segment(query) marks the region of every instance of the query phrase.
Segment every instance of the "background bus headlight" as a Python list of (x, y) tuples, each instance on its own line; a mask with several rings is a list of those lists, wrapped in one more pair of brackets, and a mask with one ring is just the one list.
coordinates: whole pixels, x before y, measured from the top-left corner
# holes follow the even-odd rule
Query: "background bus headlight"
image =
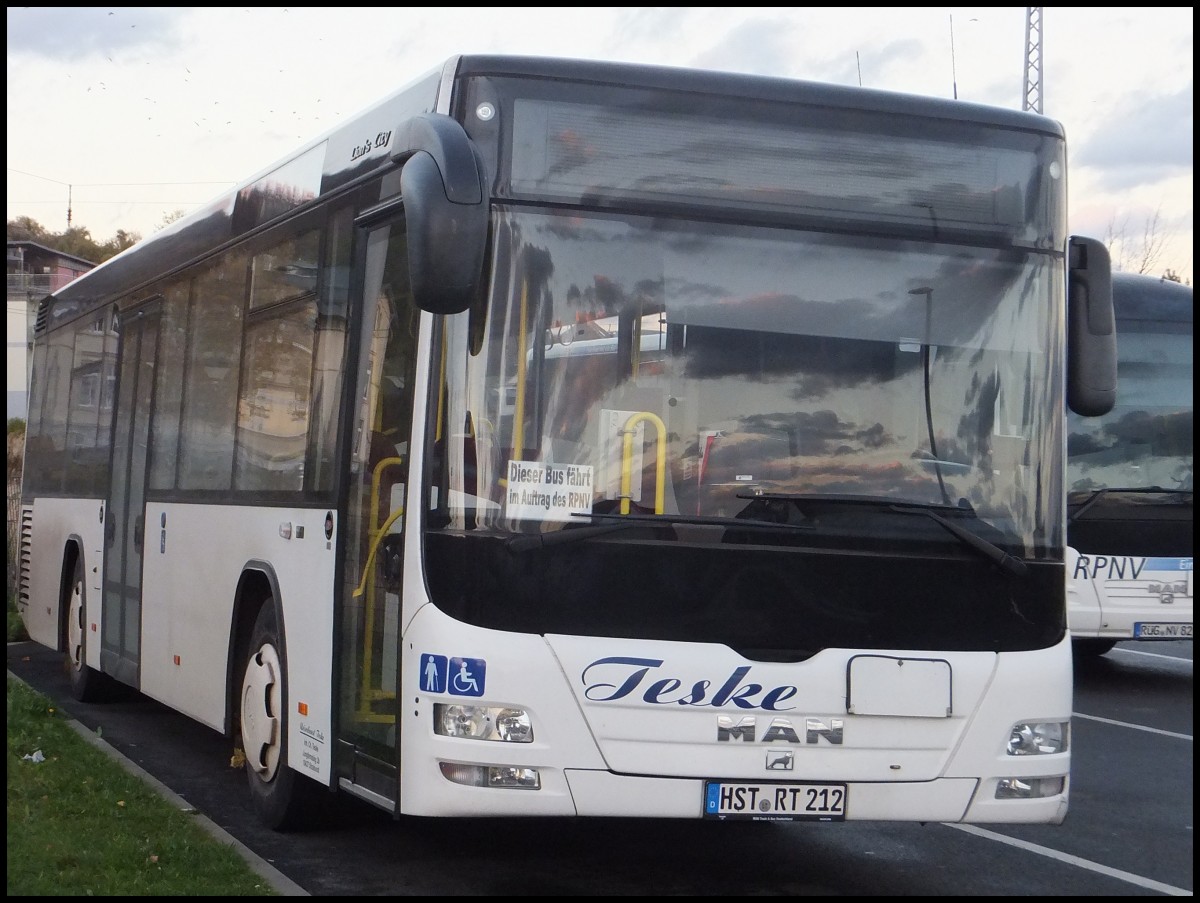
[(512, 707), (496, 707), (437, 703), (434, 707), (434, 729), (436, 734), (451, 737), (523, 743), (533, 742), (533, 729), (528, 713), (523, 709)]
[(1013, 726), (1007, 745), (1007, 755), (1018, 756), (1064, 753), (1068, 747), (1068, 722), (1037, 722), (1035, 723), (1019, 723)]

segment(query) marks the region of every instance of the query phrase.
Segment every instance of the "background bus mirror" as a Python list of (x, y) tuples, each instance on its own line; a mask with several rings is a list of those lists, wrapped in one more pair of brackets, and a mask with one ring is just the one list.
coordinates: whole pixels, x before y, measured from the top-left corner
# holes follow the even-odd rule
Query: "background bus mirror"
[(1099, 416), (1109, 412), (1115, 404), (1117, 378), (1115, 317), (1113, 307), (1111, 264), (1108, 250), (1098, 240), (1073, 236), (1070, 240), (1067, 295), (1067, 404), (1072, 411), (1083, 416)]
[(455, 314), (467, 309), (480, 288), (487, 237), (489, 204), (483, 159), (460, 125), (445, 115), (425, 114), (406, 121), (398, 130), (396, 157), (408, 156), (401, 174), (401, 191), (405, 213), (411, 286), (415, 302), (423, 309), (436, 314)]

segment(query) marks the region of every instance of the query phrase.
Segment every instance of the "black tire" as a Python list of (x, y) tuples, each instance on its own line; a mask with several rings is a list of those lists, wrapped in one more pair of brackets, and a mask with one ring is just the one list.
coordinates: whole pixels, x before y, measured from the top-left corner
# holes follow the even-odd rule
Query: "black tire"
[(76, 554), (70, 582), (66, 588), (64, 603), (67, 609), (65, 637), (66, 663), (72, 697), (81, 702), (101, 702), (110, 695), (113, 685), (111, 679), (86, 664), (87, 627), (86, 616), (86, 582), (82, 557)]
[(315, 783), (299, 774), (288, 765), (288, 702), (284, 650), (276, 620), (273, 601), (268, 598), (258, 614), (242, 669), (238, 702), (238, 720), (241, 746), (245, 756), (245, 767), (254, 810), (265, 827), (280, 831), (296, 830), (307, 826), (312, 812)]
[(1087, 638), (1076, 638), (1072, 640), (1073, 653), (1078, 656), (1085, 657), (1096, 657), (1104, 655), (1115, 647), (1117, 641), (1113, 639)]

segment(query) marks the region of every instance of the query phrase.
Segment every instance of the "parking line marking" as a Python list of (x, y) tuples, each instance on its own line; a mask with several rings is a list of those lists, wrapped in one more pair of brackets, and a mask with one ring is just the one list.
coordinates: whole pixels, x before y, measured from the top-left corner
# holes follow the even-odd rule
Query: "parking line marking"
[(964, 832), (1011, 845), (1052, 859), (1071, 864), (1148, 889), (1175, 896), (1193, 896), (1193, 890), (1180, 888), (1127, 872), (1109, 867), (1072, 855), (980, 828), (973, 825), (950, 823), (942, 823), (947, 826)]
[(1183, 658), (1179, 656), (1166, 655), (1166, 654), (1116, 646), (1110, 651), (1135, 655), (1166, 659), (1174, 662), (1185, 663), (1190, 666), (1193, 664), (1193, 660), (1189, 658)]
[(1157, 728), (1100, 717), (1076, 712), (1072, 712), (1072, 717), (1084, 719), (1143, 731), (1193, 742), (1193, 736)]

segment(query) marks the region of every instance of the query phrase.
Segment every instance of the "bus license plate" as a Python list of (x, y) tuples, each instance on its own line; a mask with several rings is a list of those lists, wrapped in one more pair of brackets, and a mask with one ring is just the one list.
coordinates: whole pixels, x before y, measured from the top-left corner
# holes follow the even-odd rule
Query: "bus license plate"
[(1176, 623), (1153, 623), (1139, 622), (1134, 624), (1134, 637), (1139, 638), (1172, 639), (1193, 639), (1193, 625)]
[(787, 821), (802, 820), (840, 821), (845, 819), (847, 789), (845, 784), (774, 784), (706, 782), (704, 814), (707, 818)]

